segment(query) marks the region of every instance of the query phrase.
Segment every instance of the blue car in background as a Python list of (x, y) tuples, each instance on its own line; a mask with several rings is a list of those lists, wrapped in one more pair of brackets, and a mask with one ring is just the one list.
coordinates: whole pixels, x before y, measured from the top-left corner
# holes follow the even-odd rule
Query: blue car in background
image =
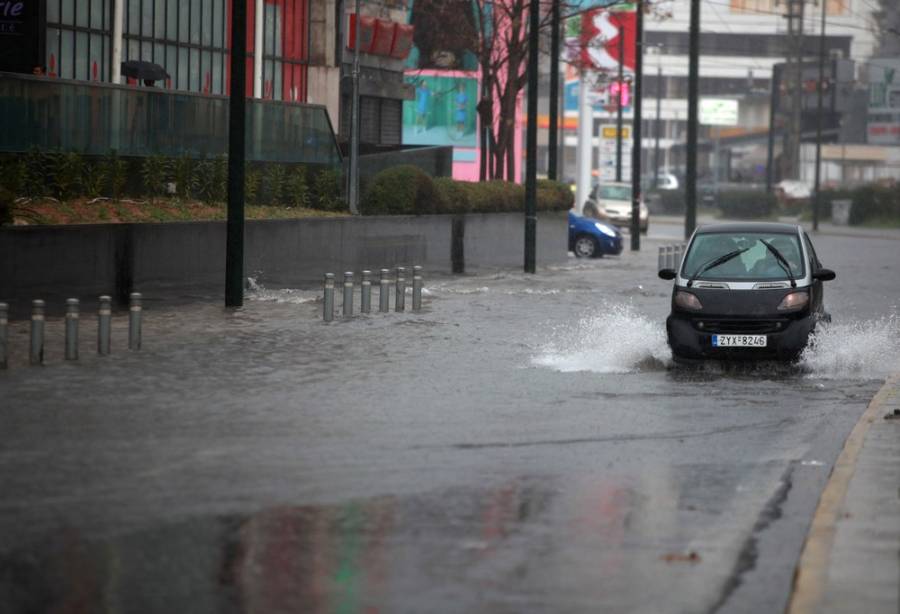
[(603, 255), (619, 255), (623, 249), (623, 241), (622, 234), (616, 226), (592, 217), (579, 215), (571, 210), (568, 215), (568, 239), (569, 251), (573, 251), (576, 257), (599, 257)]

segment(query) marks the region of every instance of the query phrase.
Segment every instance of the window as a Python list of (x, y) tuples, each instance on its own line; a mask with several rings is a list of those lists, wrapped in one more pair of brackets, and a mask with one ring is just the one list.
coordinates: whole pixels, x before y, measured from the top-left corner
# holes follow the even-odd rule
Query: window
[(108, 22), (109, 3), (99, 0), (47, 0), (46, 72), (50, 76), (82, 80), (109, 80), (108, 55), (110, 40), (109, 33), (103, 25)]

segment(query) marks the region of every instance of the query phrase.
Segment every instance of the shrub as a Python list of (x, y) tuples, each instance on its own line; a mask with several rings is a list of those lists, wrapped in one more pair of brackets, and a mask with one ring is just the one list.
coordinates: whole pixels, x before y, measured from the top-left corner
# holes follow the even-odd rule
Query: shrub
[(221, 157), (213, 160), (203, 159), (196, 164), (194, 174), (195, 181), (194, 188), (198, 197), (206, 204), (223, 203), (227, 198), (227, 158)]
[(119, 157), (117, 151), (112, 151), (101, 161), (101, 166), (109, 188), (109, 195), (114, 201), (118, 201), (121, 195), (127, 180), (128, 168), (127, 162)]
[(290, 173), (286, 181), (287, 191), (287, 202), (294, 207), (308, 207), (310, 200), (310, 191), (307, 182), (307, 172), (305, 166), (297, 165)]
[(373, 178), (361, 204), (361, 212), (367, 215), (390, 214), (422, 214), (433, 213), (445, 205), (438, 203), (440, 196), (431, 177), (419, 168), (411, 165), (401, 165), (383, 170)]
[(51, 162), (50, 166), (53, 176), (53, 182), (56, 194), (60, 200), (65, 201), (78, 195), (84, 164), (83, 158), (75, 152), (58, 152), (51, 155)]
[(15, 196), (24, 194), (27, 175), (27, 167), (24, 160), (20, 158), (15, 158), (7, 161), (0, 170), (0, 179), (2, 179), (2, 183), (1, 187), (9, 191)]
[(0, 187), (0, 226), (14, 223), (13, 222), (13, 213), (15, 197), (13, 193), (4, 188)]
[(468, 191), (459, 182), (447, 177), (440, 177), (433, 180), (434, 185), (440, 197), (438, 203), (437, 213), (465, 213), (471, 211), (471, 204)]
[(568, 185), (560, 182), (549, 180), (539, 180), (537, 183), (537, 209), (541, 211), (561, 211), (570, 209), (574, 204), (574, 195)]
[(159, 196), (165, 191), (165, 184), (169, 176), (168, 161), (161, 156), (154, 155), (145, 158), (142, 164), (141, 171), (145, 192), (152, 198)]
[(867, 222), (900, 218), (900, 188), (893, 186), (866, 185), (853, 190), (852, 205), (849, 222), (852, 226)]
[(34, 199), (40, 198), (46, 195), (47, 177), (47, 156), (40, 150), (36, 147), (32, 147), (24, 156), (24, 171), (22, 177), (22, 192), (26, 197)]
[(248, 203), (257, 204), (258, 202), (259, 191), (261, 180), (261, 175), (259, 171), (247, 165), (245, 169), (245, 184), (244, 189), (245, 201)]
[(172, 173), (176, 189), (176, 195), (183, 200), (188, 200), (192, 197), (196, 190), (196, 180), (194, 174), (194, 161), (186, 155), (177, 159), (173, 163)]
[(727, 190), (719, 192), (717, 200), (718, 206), (725, 217), (744, 219), (749, 218), (761, 218), (768, 217), (774, 212), (776, 205), (776, 199), (774, 195), (757, 190)]
[(313, 208), (328, 211), (341, 211), (346, 210), (347, 205), (342, 200), (340, 194), (340, 180), (341, 176), (338, 171), (331, 169), (327, 169), (319, 172), (314, 179), (312, 189), (312, 200), (311, 204)]
[(106, 182), (103, 165), (93, 162), (84, 165), (81, 183), (83, 188), (84, 193), (88, 198), (93, 199), (97, 198), (103, 193), (103, 187)]
[(274, 206), (283, 202), (284, 198), (287, 176), (285, 169), (281, 164), (273, 163), (267, 167), (264, 182), (264, 202)]

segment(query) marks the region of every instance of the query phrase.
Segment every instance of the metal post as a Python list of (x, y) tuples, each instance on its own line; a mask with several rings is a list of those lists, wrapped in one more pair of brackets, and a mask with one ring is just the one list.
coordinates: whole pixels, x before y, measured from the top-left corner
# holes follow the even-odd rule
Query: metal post
[(379, 312), (386, 313), (390, 311), (390, 289), (389, 270), (384, 268), (380, 270), (379, 293)]
[(342, 305), (343, 317), (348, 318), (353, 316), (353, 295), (354, 291), (353, 272), (344, 272), (343, 293), (343, 301)]
[[(527, 71), (527, 87), (526, 164), (525, 189), (524, 265), (524, 273), (536, 273), (536, 220), (537, 124), (538, 100), (538, 69), (540, 14), (540, 0), (531, 0), (529, 18), (529, 51)], [(551, 104), (555, 97), (552, 93)]]
[(360, 0), (355, 0), (355, 7), (354, 51), (353, 56), (350, 145), (350, 150), (348, 174), (349, 185), (348, 190), (349, 207), (352, 214), (357, 215), (359, 211), (358, 206), (359, 196), (358, 192), (359, 186), (359, 115), (359, 105), (360, 99), (359, 94), (360, 72), (360, 31), (361, 27), (360, 14)]
[(659, 184), (659, 171), (660, 165), (659, 161), (660, 149), (660, 139), (662, 126), (661, 115), (662, 75), (661, 66), (658, 65), (657, 76), (657, 91), (656, 102), (655, 125), (654, 163), (654, 178), (653, 189), (657, 189)]
[(265, 52), (264, 47), (264, 0), (255, 0), (254, 25), (254, 36), (253, 91), (254, 98), (263, 98), (263, 57)]
[(98, 355), (106, 355), (110, 354), (111, 322), (111, 296), (104, 295), (99, 297), (98, 322)]
[(616, 143), (616, 182), (622, 182), (622, 142), (623, 120), (622, 93), (624, 78), (624, 44), (625, 32), (621, 22), (618, 26), (618, 80), (617, 111), (616, 124), (617, 128)]
[(689, 40), (688, 106), (686, 157), (686, 178), (685, 193), (686, 205), (685, 238), (691, 237), (696, 225), (696, 197), (698, 117), (699, 54), (700, 14), (700, 0), (691, 0)]
[(135, 351), (140, 350), (142, 341), (142, 294), (135, 292), (130, 294), (129, 319), (129, 349)]
[(643, 37), (643, 0), (637, 0), (636, 11), (635, 56), (634, 87), (632, 94), (633, 115), (632, 134), (632, 197), (630, 245), (632, 251), (640, 251), (640, 205), (642, 196), (641, 185), (642, 150), (642, 125)]
[(8, 344), (8, 304), (0, 302), (0, 369), (6, 369), (8, 366), (8, 355), (9, 351)]
[(818, 231), (820, 211), (821, 150), (822, 144), (823, 118), (823, 93), (825, 77), (825, 62), (826, 48), (825, 32), (826, 0), (821, 0), (821, 30), (819, 40), (819, 73), (817, 97), (817, 113), (816, 146), (814, 182), (813, 219), (813, 231)]
[(423, 285), (422, 268), (421, 266), (413, 266), (413, 293), (412, 300), (413, 302), (412, 307), (415, 312), (421, 311)]
[(42, 300), (33, 300), (32, 305), (30, 347), (30, 365), (39, 365), (43, 364), (44, 344), (45, 302)]
[(551, 15), (550, 82), (549, 107), (548, 150), (548, 162), (547, 175), (550, 180), (558, 180), (558, 127), (559, 105), (559, 68), (560, 46), (560, 6), (561, 0), (552, 0)]
[(332, 322), (334, 315), (334, 273), (326, 273), (324, 277), (324, 289), (323, 312), (323, 320), (327, 322)]
[(66, 299), (65, 330), (65, 360), (78, 360), (79, 315), (79, 300), (75, 298)]
[[(121, 84), (121, 68), (122, 54), (124, 15), (124, 0), (113, 0), (112, 15), (112, 35), (111, 48), (112, 46), (110, 73), (110, 82), (114, 84)], [(113, 125), (118, 127), (118, 124)]]
[(665, 268), (665, 258), (664, 247), (658, 247), (658, 270)]
[(367, 270), (362, 270), (361, 293), (361, 300), (360, 309), (361, 313), (368, 314), (371, 312), (371, 271)]
[(244, 192), (246, 124), (245, 120), (246, 102), (246, 46), (247, 2), (232, 2), (230, 82), (229, 124), (228, 145), (227, 215), (226, 236), (226, 274), (225, 303), (226, 307), (241, 307), (243, 303), (244, 225)]
[(769, 129), (767, 143), (766, 186), (766, 194), (772, 194), (773, 190), (775, 174), (774, 161), (774, 149), (775, 133), (780, 86), (780, 78), (781, 72), (777, 65), (773, 65), (770, 96), (769, 123)]
[(405, 311), (405, 292), (406, 284), (404, 267), (396, 267), (395, 296), (395, 311), (400, 312)]

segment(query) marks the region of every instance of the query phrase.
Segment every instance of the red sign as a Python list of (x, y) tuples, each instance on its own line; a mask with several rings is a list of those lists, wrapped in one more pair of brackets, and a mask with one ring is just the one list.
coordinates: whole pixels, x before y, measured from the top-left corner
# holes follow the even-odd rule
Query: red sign
[(635, 11), (609, 11), (602, 8), (582, 13), (581, 50), (581, 58), (584, 65), (599, 71), (613, 71), (618, 69), (619, 59), (620, 35), (624, 37), (624, 70), (633, 72), (635, 61), (635, 47), (636, 15)]
[[(359, 34), (360, 46), (360, 52), (368, 53), (372, 45), (375, 34), (375, 25), (376, 19), (372, 17), (362, 16), (360, 19), (360, 30)], [(356, 27), (357, 23), (356, 14), (350, 14), (350, 22), (348, 30), (348, 38), (347, 47), (352, 50), (355, 49), (356, 31)]]
[(414, 31), (414, 26), (405, 24), (397, 24), (395, 30), (394, 37), (390, 53), (390, 56), (397, 59), (405, 59), (409, 54), (413, 45)]

